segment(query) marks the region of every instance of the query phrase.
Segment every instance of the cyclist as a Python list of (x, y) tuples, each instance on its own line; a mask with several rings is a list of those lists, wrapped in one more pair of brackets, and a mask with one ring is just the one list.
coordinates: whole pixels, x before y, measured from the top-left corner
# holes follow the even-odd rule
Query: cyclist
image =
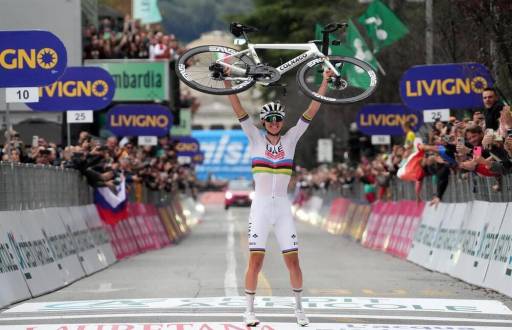
[[(248, 238), (250, 255), (245, 280), (245, 293), (247, 300), (247, 307), (244, 316), (246, 326), (256, 326), (259, 322), (255, 315), (254, 308), (254, 301), (258, 275), (262, 267), (267, 239), (270, 227), (274, 226), (275, 233), (283, 255), (285, 263), (289, 271), (291, 284), (295, 300), (295, 314), (297, 318), (297, 323), (302, 326), (309, 324), (301, 303), (303, 279), (298, 256), (298, 240), (293, 218), (291, 212), (291, 205), (287, 195), (287, 188), (292, 172), (294, 152), (299, 139), (308, 127), (310, 122), (319, 110), (320, 102), (312, 101), (295, 126), (289, 129), (286, 134), (281, 135), (285, 113), (284, 108), (279, 102), (272, 102), (264, 105), (260, 111), (260, 118), (265, 129), (265, 134), (260, 133), (242, 106), (238, 97), (233, 93), (229, 98), (234, 111), (241, 124), (243, 130), (249, 139), (249, 145), (252, 161), (252, 170), (255, 183), (255, 196), (252, 202), (249, 220), (249, 231)], [(323, 79), (318, 91), (319, 95), (325, 95), (329, 78), (333, 75), (333, 71), (327, 70), (323, 72)], [(230, 82), (225, 82), (226, 86), (230, 86)]]

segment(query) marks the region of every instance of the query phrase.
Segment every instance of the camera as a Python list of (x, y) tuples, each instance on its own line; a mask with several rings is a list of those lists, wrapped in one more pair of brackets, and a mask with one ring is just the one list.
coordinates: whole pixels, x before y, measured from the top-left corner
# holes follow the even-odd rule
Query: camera
[(512, 129), (508, 129), (507, 132), (507, 137), (512, 137)]

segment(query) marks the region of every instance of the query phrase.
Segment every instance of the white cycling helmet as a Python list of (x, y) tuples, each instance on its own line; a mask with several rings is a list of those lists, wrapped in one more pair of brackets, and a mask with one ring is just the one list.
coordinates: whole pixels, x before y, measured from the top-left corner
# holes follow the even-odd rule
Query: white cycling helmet
[(264, 105), (262, 107), (260, 111), (260, 118), (261, 120), (265, 120), (269, 117), (274, 116), (279, 117), (282, 119), (286, 118), (285, 117), (285, 113), (284, 108), (278, 101), (274, 102), (271, 102)]

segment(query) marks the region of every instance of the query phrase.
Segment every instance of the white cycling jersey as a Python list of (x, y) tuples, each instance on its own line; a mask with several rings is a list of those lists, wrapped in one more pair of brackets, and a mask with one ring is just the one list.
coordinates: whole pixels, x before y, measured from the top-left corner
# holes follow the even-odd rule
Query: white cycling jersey
[(248, 115), (239, 119), (243, 130), (248, 137), (252, 166), (252, 171), (255, 183), (255, 196), (262, 196), (283, 197), (287, 196), (287, 188), (292, 174), (294, 153), (298, 140), (307, 129), (311, 120), (304, 115), (302, 115), (295, 127), (289, 129), (287, 133), (280, 137), (280, 139), (275, 146), (266, 138), (265, 134), (258, 129), (252, 122)]
[(240, 119), (242, 129), (248, 137), (252, 166), (252, 170), (255, 183), (255, 196), (251, 206), (248, 238), (250, 252), (265, 252), (267, 238), (271, 226), (274, 226), (276, 237), (283, 253), (292, 253), (298, 251), (298, 241), (290, 204), (287, 193), (287, 189), (292, 173), (294, 152), (299, 139), (308, 127), (311, 119), (303, 115), (295, 126), (289, 129), (287, 133), (280, 137), (279, 141), (274, 145), (267, 138), (252, 122), (247, 114)]

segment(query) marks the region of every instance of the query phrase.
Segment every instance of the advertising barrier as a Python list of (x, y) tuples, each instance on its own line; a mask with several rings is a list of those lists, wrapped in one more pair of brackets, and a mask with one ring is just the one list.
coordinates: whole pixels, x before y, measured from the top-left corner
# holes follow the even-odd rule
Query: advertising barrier
[(51, 252), (57, 264), (64, 285), (67, 285), (85, 276), (84, 270), (78, 258), (77, 252), (78, 252), (74, 239), (63, 224), (57, 208), (49, 208), (32, 211), (39, 216), (40, 221), (36, 221), (36, 226), (42, 233), (49, 246)]
[(426, 204), (422, 217), (421, 223), (415, 233), (412, 245), (407, 259), (418, 264), (430, 269), (433, 262), (434, 262), (433, 258), (435, 246), (435, 242), (439, 228), (443, 219), (446, 215), (449, 209), (447, 204), (440, 204), (436, 206), (438, 207), (427, 205)]
[(408, 122), (412, 124), (413, 131), (417, 131), (423, 124), (423, 115), (418, 111), (409, 109), (400, 104), (369, 104), (362, 107), (358, 113), (356, 122), (358, 127), (361, 132), (367, 135), (388, 135), (403, 136), (405, 133), (402, 127), (404, 123)]
[(95, 205), (90, 203), (89, 205), (83, 206), (82, 209), (85, 215), (85, 221), (88, 228), (92, 236), (94, 243), (96, 247), (99, 251), (102, 256), (102, 262), (104, 261), (106, 265), (110, 265), (114, 264), (117, 260), (115, 256), (111, 242), (111, 238), (106, 227), (102, 222), (100, 218)]
[(32, 296), (38, 296), (52, 291), (65, 285), (61, 275), (61, 270), (58, 268), (58, 264), (52, 254), (49, 246), (42, 233), (38, 223), (41, 216), (41, 210), (30, 210), (22, 212), (13, 212), (5, 224), (9, 231), (11, 243), (14, 248), (21, 269)]
[(512, 207), (509, 203), (498, 235), (495, 240), (494, 247), (491, 251), (491, 255), (489, 265), (483, 284), (483, 286), (492, 288), (508, 296), (512, 296)]
[(115, 84), (109, 73), (103, 69), (98, 67), (68, 67), (62, 76), (55, 83), (45, 86), (39, 87), (39, 102), (26, 103), (32, 110), (41, 111), (57, 111), (80, 110), (99, 110), (108, 106), (112, 100), (115, 92)]
[(196, 172), (198, 180), (206, 180), (209, 176), (214, 174), (217, 179), (231, 179), (244, 178), (248, 180), (252, 180), (251, 163), (249, 145), (248, 139), (242, 130), (214, 130), (210, 131), (202, 130), (194, 130), (191, 135), (198, 140), (200, 144), (200, 149), (204, 154), (204, 159), (201, 165), (196, 166)]
[(0, 87), (31, 87), (48, 85), (54, 82), (62, 75), (63, 75), (67, 65), (67, 54), (66, 49), (62, 41), (52, 33), (47, 31), (33, 30), (25, 31), (0, 31), (0, 45), (2, 45), (0, 51)]
[(116, 85), (116, 89), (113, 100), (117, 102), (132, 101), (161, 101), (163, 100), (170, 101), (169, 92), (169, 61), (163, 60), (156, 61), (144, 59), (131, 59), (119, 60), (86, 60), (84, 64), (86, 66), (100, 67), (110, 73)]
[(31, 297), (31, 295), (26, 283), (19, 264), (19, 260), (16, 256), (14, 243), (10, 237), (9, 230), (6, 225), (11, 215), (11, 212), (1, 212), (0, 215), (0, 287), (2, 288), (2, 292), (0, 295), (0, 308), (5, 306)]
[(459, 245), (456, 252), (460, 255), (454, 270), (450, 275), (462, 279), (467, 282), (477, 285), (482, 285), (488, 268), (490, 257), (491, 257), (507, 205), (506, 203), (492, 203), (480, 201), (474, 201), (470, 216), (464, 219), (459, 236)]

